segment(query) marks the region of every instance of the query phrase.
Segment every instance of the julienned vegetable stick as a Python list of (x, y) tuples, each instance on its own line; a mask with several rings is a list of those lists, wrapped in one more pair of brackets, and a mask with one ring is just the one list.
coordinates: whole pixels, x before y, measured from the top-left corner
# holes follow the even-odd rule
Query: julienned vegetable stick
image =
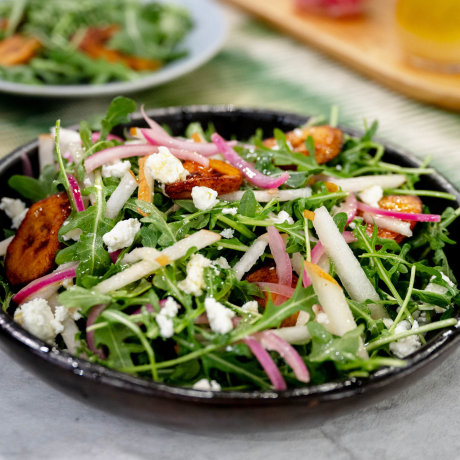
[(151, 255), (150, 251), (145, 259), (134, 264), (130, 267), (103, 281), (94, 287), (97, 292), (106, 293), (120, 289), (125, 286), (142, 278), (148, 276), (155, 271), (186, 255), (188, 250), (194, 247), (199, 250), (216, 242), (221, 239), (221, 235), (207, 230), (201, 230), (181, 240), (160, 252), (158, 256), (153, 260), (147, 256)]
[[(338, 336), (342, 336), (347, 332), (356, 328), (357, 326), (342, 289), (339, 285), (330, 275), (325, 272), (317, 265), (309, 262), (305, 262), (304, 266), (311, 281), (316, 294), (324, 311), (327, 315), (329, 322), (327, 330), (333, 334)], [(361, 340), (361, 342), (357, 355), (367, 360), (368, 355)]]
[(392, 174), (388, 175), (372, 175), (341, 179), (333, 178), (329, 178), (328, 180), (340, 187), (343, 191), (352, 192), (359, 192), (375, 185), (379, 186), (383, 189), (396, 188), (403, 184), (406, 180), (406, 176), (399, 174)]
[(47, 165), (52, 165), (54, 162), (54, 158), (53, 154), (55, 145), (54, 136), (50, 134), (42, 134), (38, 136), (38, 152), (40, 172), (44, 170), (42, 169)]
[(4, 256), (6, 253), (8, 247), (14, 237), (14, 235), (0, 241), (0, 256)]
[(307, 343), (311, 341), (311, 336), (308, 329), (306, 325), (302, 326), (298, 326), (284, 327), (277, 329), (273, 329), (272, 331), (279, 336), (285, 340), (289, 343), (297, 345), (302, 345)]
[[(146, 161), (149, 156), (139, 158), (139, 169), (138, 178), (139, 182), (138, 195), (138, 199), (144, 201), (148, 203), (152, 203), (153, 199), (153, 178), (151, 174), (146, 174), (145, 167)], [(146, 217), (147, 214), (138, 208), (138, 212)]]
[(376, 223), (377, 227), (399, 233), (410, 238), (413, 234), (410, 227), (410, 223), (396, 219), (392, 217), (387, 217), (375, 215), (368, 213), (364, 213), (362, 217), (365, 222), (371, 224)]
[(244, 274), (250, 270), (257, 262), (264, 252), (268, 244), (267, 235), (266, 233), (255, 240), (247, 252), (245, 252), (242, 258), (237, 262), (233, 268), (235, 272), (237, 280), (241, 280)]
[[(326, 208), (323, 206), (315, 210), (315, 217), (313, 221), (313, 225), (324, 248), (328, 256), (334, 263), (339, 277), (342, 282), (344, 287), (352, 299), (359, 302), (363, 302), (368, 299), (376, 301), (379, 300), (379, 296), (367, 277), (359, 262), (346, 242), (343, 236), (339, 231), (333, 219)], [(376, 304), (370, 304), (369, 307), (372, 318), (377, 319), (389, 316), (382, 305)]]
[[(280, 201), (288, 201), (293, 200), (297, 198), (307, 198), (311, 196), (312, 192), (311, 187), (305, 187), (305, 188), (286, 190), (270, 189), (272, 190), (254, 190), (254, 194), (256, 201), (261, 202), (269, 202), (273, 199), (276, 199)], [(237, 201), (241, 199), (245, 191), (237, 191), (227, 194), (221, 195), (219, 198), (225, 201)]]
[(114, 219), (118, 214), (126, 202), (138, 186), (137, 180), (131, 170), (130, 170), (125, 173), (117, 187), (112, 194), (107, 202), (105, 216), (110, 219)]

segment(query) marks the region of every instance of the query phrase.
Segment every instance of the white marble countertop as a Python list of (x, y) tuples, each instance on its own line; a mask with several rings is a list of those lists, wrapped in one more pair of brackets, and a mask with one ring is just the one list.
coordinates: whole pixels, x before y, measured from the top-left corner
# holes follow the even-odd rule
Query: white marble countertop
[(96, 409), (79, 402), (52, 388), (10, 359), (5, 352), (0, 351), (1, 386), (0, 399), (0, 458), (24, 460), (30, 459), (71, 460), (84, 457), (94, 459), (203, 459), (218, 460), (251, 459), (255, 460), (306, 459), (406, 459), (455, 459), (460, 451), (459, 422), (460, 401), (457, 384), (460, 380), (460, 350), (457, 350), (427, 376), (411, 386), (403, 386), (396, 396), (385, 398), (377, 404), (331, 418), (315, 427), (308, 427), (308, 415), (305, 416), (305, 427), (299, 421), (296, 428), (265, 431), (258, 426), (242, 434), (216, 430), (211, 433), (190, 431), (177, 427), (163, 427), (113, 415)]

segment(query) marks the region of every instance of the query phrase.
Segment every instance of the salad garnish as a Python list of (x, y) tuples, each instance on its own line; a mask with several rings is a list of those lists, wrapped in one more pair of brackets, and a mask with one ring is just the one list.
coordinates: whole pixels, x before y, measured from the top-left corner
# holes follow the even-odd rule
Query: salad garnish
[(249, 139), (227, 139), (212, 127), (192, 122), (180, 138), (147, 116), (142, 107), (145, 123), (123, 131), (119, 127), (135, 109), (134, 101), (119, 96), (113, 100), (99, 128), (82, 121), (79, 132), (61, 127), (58, 121), (52, 135), (43, 135), (39, 144), (40, 177), (14, 175), (8, 180), (12, 191), (22, 195), (30, 207), (14, 197), (1, 198), (0, 207), (12, 221), (0, 246), (3, 270), (0, 281), (4, 310), (28, 331), (54, 346), (116, 370), (155, 381), (207, 391), (285, 389), (356, 377), (365, 378), (382, 366), (405, 366), (404, 358), (418, 351), (439, 331), (457, 324), (459, 291), (445, 252), (454, 243), (447, 230), (460, 211), (447, 206), (441, 214), (431, 214), (423, 199), (455, 201), (455, 197), (444, 192), (416, 189), (420, 177), (433, 171), (426, 166), (411, 168), (383, 162), (384, 148), (372, 139), (378, 124), (372, 124), (359, 139), (332, 125), (308, 123), (286, 133), (276, 128), (272, 134), (258, 131)]
[(95, 0), (84, 2), (68, 0), (7, 0), (0, 3), (0, 78), (18, 83), (39, 85), (102, 84), (114, 81), (130, 81), (148, 72), (153, 72), (167, 64), (186, 55), (187, 51), (183, 46), (184, 39), (194, 26), (188, 10), (168, 2), (144, 2), (140, 0)]

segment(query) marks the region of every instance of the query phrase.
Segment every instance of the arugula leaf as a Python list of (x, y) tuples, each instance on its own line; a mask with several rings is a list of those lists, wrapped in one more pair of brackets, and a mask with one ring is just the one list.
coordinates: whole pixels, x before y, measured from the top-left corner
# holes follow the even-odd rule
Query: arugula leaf
[(96, 305), (110, 303), (112, 300), (110, 296), (103, 294), (77, 286), (71, 286), (71, 287), (58, 295), (58, 300), (61, 305), (64, 305), (69, 308), (78, 308), (80, 313), (86, 316), (91, 308)]
[(122, 123), (129, 121), (128, 115), (136, 110), (136, 104), (134, 100), (122, 96), (118, 96), (112, 100), (105, 117), (101, 122), (101, 126), (102, 126), (100, 138), (101, 141), (106, 140), (107, 136), (111, 131), (113, 127)]
[(255, 198), (254, 192), (251, 190), (246, 190), (243, 195), (238, 206), (238, 214), (249, 217), (255, 217), (258, 205), (258, 204)]
[(314, 362), (334, 361), (341, 362), (353, 361), (357, 359), (357, 353), (360, 346), (361, 337), (363, 330), (363, 326), (359, 326), (340, 337), (335, 337), (327, 331), (323, 326), (316, 322), (312, 321), (306, 325), (312, 337), (312, 350), (307, 360)]
[(14, 175), (9, 178), (8, 185), (19, 193), (25, 198), (34, 202), (39, 201), (57, 193), (58, 189), (56, 180), (57, 176), (55, 165), (46, 165), (40, 175), (38, 179), (33, 178), (21, 175)]

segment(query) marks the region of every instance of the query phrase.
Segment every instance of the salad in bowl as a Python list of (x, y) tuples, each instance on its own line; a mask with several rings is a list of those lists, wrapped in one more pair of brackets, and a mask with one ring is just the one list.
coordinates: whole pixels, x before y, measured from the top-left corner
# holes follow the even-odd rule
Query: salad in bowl
[(0, 207), (11, 220), (1, 244), (3, 309), (23, 328), (53, 347), (120, 372), (170, 385), (216, 392), (293, 389), (328, 382), (367, 377), (379, 369), (406, 366), (405, 358), (421, 351), (436, 333), (457, 325), (459, 291), (445, 252), (456, 243), (449, 238), (449, 225), (459, 216), (460, 210), (446, 205), (442, 214), (431, 213), (424, 201), (456, 201), (449, 193), (415, 187), (422, 176), (433, 173), (429, 166), (407, 167), (383, 161), (384, 147), (372, 139), (378, 125), (370, 125), (362, 136), (352, 136), (339, 129), (334, 115), (328, 124), (313, 119), (291, 131), (276, 129), (269, 136), (260, 129), (243, 139), (224, 138), (214, 126), (193, 121), (178, 138), (141, 110), (143, 123), (112, 133), (136, 108), (132, 100), (120, 96), (113, 101), (97, 132), (83, 121), (78, 130), (62, 129), (58, 121), (51, 134), (39, 136), (39, 178), (33, 178), (26, 158), (23, 175), (12, 175), (8, 185), (28, 202), (9, 196), (2, 197)]

